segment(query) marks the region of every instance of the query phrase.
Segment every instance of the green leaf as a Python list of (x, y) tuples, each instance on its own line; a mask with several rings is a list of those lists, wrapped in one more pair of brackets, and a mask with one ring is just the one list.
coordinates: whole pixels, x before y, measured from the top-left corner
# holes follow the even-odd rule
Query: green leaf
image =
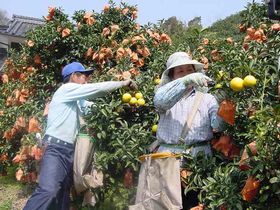
[(278, 183), (280, 181), (278, 177), (274, 177), (269, 180), (269, 181), (271, 184)]
[(264, 194), (259, 197), (259, 201), (263, 203), (264, 202), (268, 199), (269, 195), (270, 194)]

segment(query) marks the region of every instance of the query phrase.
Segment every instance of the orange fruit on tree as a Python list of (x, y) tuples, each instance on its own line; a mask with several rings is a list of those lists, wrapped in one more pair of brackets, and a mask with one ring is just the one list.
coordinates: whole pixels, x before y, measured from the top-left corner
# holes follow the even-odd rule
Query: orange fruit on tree
[(248, 87), (252, 87), (256, 85), (257, 81), (255, 77), (251, 75), (247, 75), (244, 79), (244, 86)]
[(158, 128), (157, 124), (154, 124), (152, 127), (152, 132), (154, 132), (154, 134), (157, 130), (157, 126)]
[(132, 97), (129, 102), (130, 105), (135, 105), (137, 102), (137, 98), (133, 97)]
[(240, 77), (237, 77), (233, 78), (230, 82), (230, 88), (235, 91), (240, 91), (244, 89), (244, 84), (242, 83), (244, 83), (243, 79), (239, 78)]
[(137, 101), (137, 103), (140, 107), (141, 106), (145, 105), (145, 100), (143, 98), (139, 98)]
[(217, 75), (217, 79), (220, 80), (224, 77), (225, 73), (223, 70), (220, 70)]
[(124, 103), (128, 103), (131, 99), (132, 98), (131, 94), (127, 93), (126, 93), (122, 95), (122, 100)]
[(215, 89), (219, 89), (222, 88), (222, 84), (221, 83), (217, 83), (214, 87)]
[(62, 38), (65, 37), (69, 36), (71, 32), (72, 31), (68, 28), (64, 28), (62, 31)]
[(154, 83), (157, 85), (159, 85), (161, 81), (162, 80), (158, 78), (154, 80)]
[(139, 99), (143, 98), (143, 94), (141, 92), (137, 92), (135, 95), (136, 98)]

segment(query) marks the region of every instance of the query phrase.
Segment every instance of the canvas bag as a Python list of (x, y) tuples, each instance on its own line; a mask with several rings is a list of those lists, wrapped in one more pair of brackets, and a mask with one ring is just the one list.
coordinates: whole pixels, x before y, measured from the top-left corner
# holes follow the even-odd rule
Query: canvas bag
[(178, 193), (178, 190), (181, 190), (180, 175), (180, 159), (175, 157), (155, 158), (150, 156), (145, 158), (144, 162), (142, 162), (139, 177), (135, 205), (129, 206), (129, 210), (162, 210), (166, 209), (171, 210), (178, 210), (182, 208), (182, 203), (181, 192)]
[(84, 192), (84, 205), (89, 204), (92, 206), (94, 206), (96, 202), (96, 196), (90, 190), (90, 189), (99, 187), (103, 186), (103, 173), (95, 168), (92, 163), (94, 155), (94, 144), (90, 136), (86, 134), (79, 134), (76, 139), (74, 158), (73, 170), (74, 186), (77, 194)]
[[(136, 198), (135, 205), (129, 206), (129, 210), (173, 210), (182, 209), (181, 183), (180, 174), (180, 159), (175, 157), (168, 156), (162, 155), (164, 153), (157, 153), (145, 156), (145, 158), (141, 165), (139, 176)], [(193, 109), (188, 118), (182, 130), (181, 139), (185, 139), (186, 136), (190, 128), (195, 115), (201, 102), (203, 97), (203, 93), (197, 91), (194, 101)]]

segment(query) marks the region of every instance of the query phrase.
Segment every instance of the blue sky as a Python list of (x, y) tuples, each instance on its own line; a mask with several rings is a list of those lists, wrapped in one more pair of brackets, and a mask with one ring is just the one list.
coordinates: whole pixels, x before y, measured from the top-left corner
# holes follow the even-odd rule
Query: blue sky
[[(209, 26), (217, 20), (222, 19), (230, 15), (242, 10), (247, 6), (248, 2), (252, 2), (252, 0), (122, 0), (130, 5), (137, 5), (139, 13), (137, 22), (143, 25), (149, 22), (155, 23), (159, 20), (163, 19), (167, 19), (170, 17), (175, 16), (180, 20), (186, 23), (197, 16), (201, 16), (202, 20), (202, 25), (205, 27)], [(84, 9), (88, 11), (93, 10), (99, 13), (108, 2), (107, 0), (6, 0), (5, 4), (2, 2), (0, 9), (6, 11), (9, 18), (14, 14), (27, 16), (41, 18), (47, 14), (48, 6), (61, 7), (66, 14), (72, 15), (74, 11)], [(118, 5), (121, 0), (114, 0)], [(262, 0), (254, 0), (257, 2), (262, 2)]]

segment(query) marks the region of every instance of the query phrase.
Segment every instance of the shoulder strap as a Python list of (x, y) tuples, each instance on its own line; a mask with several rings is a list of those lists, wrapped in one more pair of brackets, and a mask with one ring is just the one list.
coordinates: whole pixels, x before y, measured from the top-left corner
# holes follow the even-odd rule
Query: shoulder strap
[(191, 112), (186, 121), (182, 130), (180, 141), (183, 141), (183, 143), (189, 131), (193, 121), (195, 115), (201, 102), (203, 97), (203, 93), (199, 91), (196, 91), (193, 107), (192, 111)]

